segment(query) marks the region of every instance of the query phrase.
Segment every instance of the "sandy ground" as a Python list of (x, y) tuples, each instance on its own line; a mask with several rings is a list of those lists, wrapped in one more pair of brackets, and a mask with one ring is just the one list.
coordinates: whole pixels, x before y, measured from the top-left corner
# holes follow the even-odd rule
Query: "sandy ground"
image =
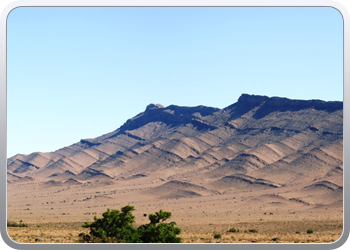
[[(41, 238), (46, 242), (77, 242), (79, 233), (87, 231), (80, 226), (85, 221), (93, 221), (94, 216), (100, 217), (108, 208), (119, 209), (127, 204), (135, 207), (136, 224), (147, 224), (149, 219), (143, 215), (153, 213), (161, 209), (172, 213), (171, 221), (175, 221), (182, 230), (181, 236), (184, 242), (192, 243), (228, 242), (334, 242), (341, 236), (342, 232), (343, 209), (342, 204), (334, 203), (327, 205), (312, 205), (281, 199), (282, 195), (271, 194), (272, 190), (262, 190), (234, 192), (229, 192), (213, 195), (167, 199), (157, 199), (150, 195), (144, 195), (143, 190), (151, 187), (122, 186), (87, 183), (83, 185), (43, 188), (39, 183), (8, 185), (8, 220), (27, 223), (31, 226), (22, 228), (8, 227), (8, 233), (15, 242), (35, 242), (35, 238)], [(230, 233), (226, 232), (232, 227), (240, 229), (240, 233)], [(221, 239), (216, 239), (212, 236), (215, 231), (221, 234)], [(250, 229), (257, 229), (258, 233), (244, 232)], [(307, 229), (312, 229), (314, 234), (306, 234)], [(22, 187), (26, 189), (27, 193), (21, 192)]]

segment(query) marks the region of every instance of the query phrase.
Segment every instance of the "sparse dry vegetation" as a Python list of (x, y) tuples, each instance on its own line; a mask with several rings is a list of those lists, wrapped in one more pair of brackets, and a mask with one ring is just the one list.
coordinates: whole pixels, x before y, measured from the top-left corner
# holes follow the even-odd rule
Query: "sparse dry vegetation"
[[(274, 243), (278, 242), (285, 243), (330, 243), (338, 240), (342, 233), (343, 224), (342, 221), (296, 221), (282, 222), (270, 221), (272, 222), (255, 223), (257, 222), (245, 223), (238, 223), (234, 226), (243, 230), (235, 233), (227, 232), (233, 226), (228, 224), (198, 225), (192, 226), (190, 225), (184, 226), (178, 225), (183, 230), (179, 236), (184, 243), (211, 243), (215, 242), (228, 243)], [(14, 241), (22, 243), (35, 243), (35, 239), (39, 238), (43, 239), (42, 243), (79, 243), (79, 235), (81, 232), (88, 233), (89, 229), (80, 227), (84, 222), (78, 222), (76, 223), (43, 223), (39, 229), (34, 223), (25, 228), (12, 227), (8, 227), (8, 232), (10, 236)], [(259, 233), (243, 233), (247, 229), (255, 227), (259, 229)], [(221, 234), (221, 238), (214, 239), (213, 235), (213, 230)], [(314, 234), (307, 234), (307, 228), (312, 226), (314, 230)], [(300, 234), (296, 234), (294, 228), (300, 228)], [(292, 229), (288, 226), (292, 224)]]
[(12, 221), (7, 221), (7, 227), (28, 227), (28, 224), (24, 223), (23, 224), (21, 220), (20, 222), (21, 223), (19, 223)]

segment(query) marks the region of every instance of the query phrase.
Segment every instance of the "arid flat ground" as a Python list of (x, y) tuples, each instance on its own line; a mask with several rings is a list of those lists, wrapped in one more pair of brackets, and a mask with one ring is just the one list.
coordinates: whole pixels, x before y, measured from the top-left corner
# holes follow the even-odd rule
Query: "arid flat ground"
[[(279, 222), (275, 221), (263, 222), (243, 222), (234, 224), (235, 228), (239, 228), (240, 232), (234, 233), (227, 232), (232, 226), (232, 224), (214, 224), (190, 225), (183, 224), (181, 236), (183, 243), (277, 243), (330, 243), (335, 241), (341, 237), (343, 221), (331, 221), (313, 220), (311, 221), (291, 221)], [(79, 243), (79, 233), (83, 232), (87, 233), (89, 230), (80, 227), (82, 223), (45, 223), (23, 228), (13, 227), (8, 227), (8, 233), (13, 240), (20, 243)], [(214, 239), (214, 231), (219, 233), (223, 236), (219, 239)], [(306, 232), (308, 228), (313, 228), (314, 233), (308, 235)], [(244, 232), (250, 229), (257, 229), (258, 233)], [(35, 241), (36, 238), (43, 239), (43, 241)], [(300, 230), (300, 235), (295, 232)]]
[[(161, 209), (172, 213), (171, 221), (175, 221), (182, 230), (181, 236), (184, 243), (236, 242), (240, 243), (263, 242), (334, 242), (341, 236), (343, 224), (343, 212), (341, 204), (336, 204), (315, 206), (283, 199), (288, 190), (282, 190), (284, 194), (279, 195), (271, 189), (239, 192), (235, 191), (214, 195), (165, 199), (156, 199), (152, 196), (143, 195), (142, 190), (147, 189), (147, 185), (137, 188), (131, 181), (129, 185), (118, 186), (98, 182), (59, 188), (55, 187), (48, 187), (44, 188), (38, 184), (33, 183), (10, 185), (8, 189), (8, 221), (28, 223), (30, 227), (8, 227), (9, 236), (16, 242), (35, 242), (35, 238), (43, 238), (43, 243), (78, 242), (79, 233), (89, 231), (81, 227), (84, 221), (93, 221), (94, 216), (100, 217), (108, 208), (117, 209), (129, 204), (135, 207), (135, 225), (148, 223), (148, 218), (143, 215), (153, 213)], [(226, 232), (233, 227), (241, 231), (237, 233), (230, 233)], [(221, 239), (216, 239), (212, 236), (215, 231), (222, 235)], [(259, 233), (250, 233), (248, 229), (257, 229)], [(313, 234), (306, 234), (307, 229), (313, 229)], [(159, 183), (150, 183), (148, 188)], [(21, 192), (21, 188), (25, 188), (26, 192)]]

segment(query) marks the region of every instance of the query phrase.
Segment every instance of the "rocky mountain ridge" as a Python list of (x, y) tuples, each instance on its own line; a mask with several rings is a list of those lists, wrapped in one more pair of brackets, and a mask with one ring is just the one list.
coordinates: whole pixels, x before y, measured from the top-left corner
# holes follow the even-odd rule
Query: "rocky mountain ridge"
[[(236, 103), (222, 109), (202, 106), (192, 107), (183, 107), (172, 105), (165, 107), (159, 104), (151, 104), (142, 112), (127, 121), (119, 128), (102, 136), (90, 139), (84, 139), (74, 144), (50, 153), (33, 153), (29, 155), (17, 155), (8, 159), (8, 183), (36, 182), (51, 186), (78, 185), (88, 182), (107, 182), (111, 183), (125, 181), (159, 182), (163, 183), (150, 192), (159, 197), (174, 197), (192, 195), (210, 195), (234, 190), (277, 189), (294, 186), (300, 191), (303, 187), (307, 190), (332, 187), (334, 192), (342, 191), (343, 165), (342, 143), (343, 139), (343, 102), (328, 102), (317, 100), (292, 100), (285, 98), (260, 96), (243, 94)], [(293, 199), (300, 198), (297, 194)]]

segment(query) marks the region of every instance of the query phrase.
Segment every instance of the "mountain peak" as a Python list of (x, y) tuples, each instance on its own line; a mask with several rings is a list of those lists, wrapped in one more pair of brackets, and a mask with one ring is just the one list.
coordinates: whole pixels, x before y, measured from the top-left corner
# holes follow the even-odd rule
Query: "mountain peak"
[(162, 105), (160, 104), (156, 104), (150, 103), (152, 104), (147, 105), (146, 110), (153, 109), (161, 109), (166, 108)]
[(268, 98), (270, 97), (258, 95), (254, 95), (246, 94), (245, 93), (241, 95), (238, 100), (238, 103), (248, 103), (255, 106), (256, 105), (260, 104), (265, 101), (271, 98)]

